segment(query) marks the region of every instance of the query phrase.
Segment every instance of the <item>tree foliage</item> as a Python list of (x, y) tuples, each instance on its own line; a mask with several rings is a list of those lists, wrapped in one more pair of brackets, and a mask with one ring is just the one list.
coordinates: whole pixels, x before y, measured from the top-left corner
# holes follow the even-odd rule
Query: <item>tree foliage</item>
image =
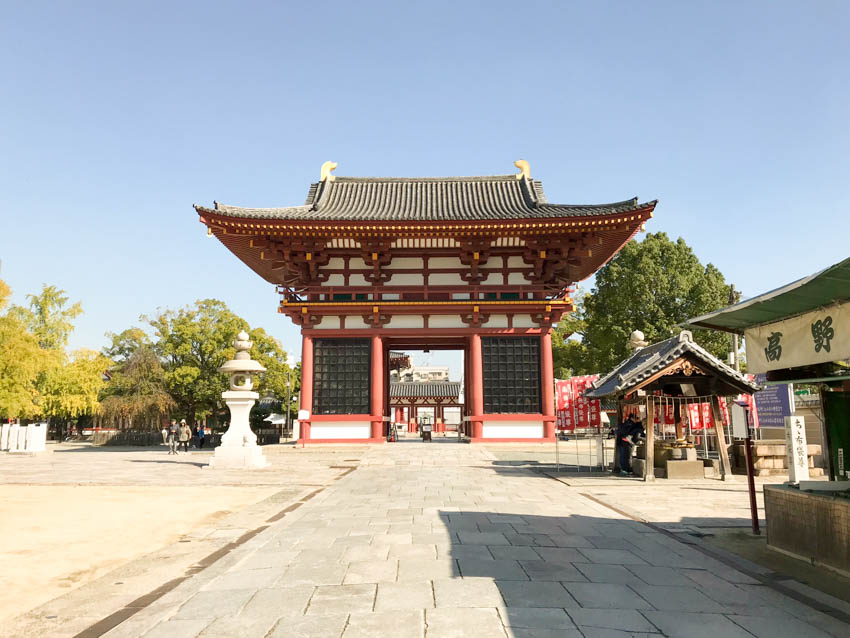
[[(628, 356), (627, 342), (632, 331), (641, 330), (650, 344), (671, 337), (681, 331), (679, 324), (688, 319), (724, 307), (728, 300), (728, 286), (719, 270), (711, 264), (704, 266), (682, 238), (672, 242), (665, 233), (647, 234), (642, 242), (630, 241), (616, 257), (597, 273), (594, 289), (580, 301), (575, 314), (560, 325), (553, 341), (556, 365), (575, 374), (607, 372)], [(724, 335), (702, 330), (694, 330), (694, 339), (718, 358), (725, 358), (729, 339)], [(579, 340), (564, 341), (568, 331), (579, 336)]]
[(41, 348), (45, 350), (62, 351), (67, 346), (69, 337), (74, 328), (73, 319), (83, 313), (80, 301), (66, 308), (69, 298), (64, 291), (54, 286), (45, 284), (40, 295), (27, 295), (30, 307), (13, 306), (10, 311), (26, 325), (28, 330), (35, 335)]
[(111, 363), (108, 359), (96, 351), (82, 349), (75, 352), (69, 360), (57, 366), (51, 367), (45, 374), (41, 384), (40, 398), (41, 414), (66, 420), (97, 413), (99, 406), (98, 397), (105, 384), (103, 375)]
[(166, 388), (165, 373), (159, 358), (149, 345), (142, 345), (134, 350), (127, 358), (113, 369), (111, 379), (103, 391), (101, 403), (101, 415), (103, 419), (115, 421), (128, 420), (135, 427), (147, 427), (158, 429), (162, 420), (176, 405)]
[[(37, 337), (27, 331), (27, 327), (12, 313), (0, 314), (0, 416), (7, 418), (27, 418), (37, 415), (39, 411), (36, 383), (40, 374), (45, 367), (46, 359), (45, 354), (39, 346)], [(6, 307), (11, 292), (7, 284), (0, 279), (0, 312)]]

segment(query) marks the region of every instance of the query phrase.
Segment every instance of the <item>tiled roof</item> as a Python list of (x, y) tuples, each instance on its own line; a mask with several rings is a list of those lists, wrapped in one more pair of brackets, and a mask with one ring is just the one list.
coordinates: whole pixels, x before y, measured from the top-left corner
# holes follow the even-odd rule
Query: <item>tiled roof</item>
[(390, 383), (390, 398), (405, 398), (428, 397), (455, 398), (459, 397), (460, 391), (460, 382), (414, 382), (408, 383), (400, 382)]
[(305, 205), (279, 208), (245, 208), (215, 203), (215, 209), (196, 206), (197, 211), (241, 218), (300, 220), (429, 221), (457, 221), (491, 219), (519, 219), (593, 216), (628, 212), (654, 203), (639, 205), (637, 198), (614, 203), (597, 205), (564, 205), (547, 203), (540, 181), (508, 175), (481, 177), (411, 178), (364, 178), (340, 177), (311, 185)]
[(638, 350), (609, 373), (595, 382), (592, 387), (584, 392), (585, 397), (596, 398), (617, 394), (626, 394), (633, 388), (670, 365), (685, 354), (691, 354), (707, 367), (730, 384), (739, 388), (741, 392), (753, 392), (758, 390), (759, 386), (706, 351), (694, 341), (689, 331), (682, 331), (679, 335)]

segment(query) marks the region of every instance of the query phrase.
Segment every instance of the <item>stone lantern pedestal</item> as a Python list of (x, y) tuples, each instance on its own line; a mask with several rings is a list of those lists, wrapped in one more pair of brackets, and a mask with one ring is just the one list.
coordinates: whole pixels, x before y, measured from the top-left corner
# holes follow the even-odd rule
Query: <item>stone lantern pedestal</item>
[(234, 359), (224, 364), (219, 370), (231, 374), (230, 390), (223, 392), (222, 396), (231, 414), (231, 420), (227, 432), (222, 436), (221, 445), (217, 447), (209, 464), (209, 468), (224, 469), (258, 469), (268, 467), (269, 463), (264, 456), (261, 447), (257, 445), (257, 438), (250, 428), (249, 417), (251, 409), (259, 397), (258, 393), (253, 391), (253, 374), (265, 371), (260, 363), (250, 359), (248, 352), (252, 345), (245, 332), (240, 332), (235, 343), (237, 353)]

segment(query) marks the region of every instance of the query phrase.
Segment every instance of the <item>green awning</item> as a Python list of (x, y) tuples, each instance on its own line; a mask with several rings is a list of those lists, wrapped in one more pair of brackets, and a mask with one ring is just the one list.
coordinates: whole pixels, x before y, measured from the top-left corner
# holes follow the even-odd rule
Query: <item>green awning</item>
[(850, 257), (819, 272), (758, 296), (720, 310), (688, 320), (685, 325), (739, 333), (756, 326), (782, 320), (842, 301), (850, 299)]

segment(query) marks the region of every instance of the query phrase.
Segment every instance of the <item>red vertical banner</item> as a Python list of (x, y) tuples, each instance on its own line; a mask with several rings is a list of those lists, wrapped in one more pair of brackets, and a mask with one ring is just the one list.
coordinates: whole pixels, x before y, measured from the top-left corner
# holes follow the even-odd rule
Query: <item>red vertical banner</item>
[(568, 430), (572, 431), (574, 428), (574, 400), (573, 387), (570, 380), (558, 380), (556, 383), (556, 427), (561, 430)]
[(725, 397), (718, 397), (720, 407), (721, 419), (722, 424), (726, 427), (731, 426), (730, 417), (727, 403)]
[(713, 428), (714, 423), (711, 406), (710, 402), (701, 403), (702, 418), (703, 428)]
[(703, 429), (700, 405), (696, 403), (688, 403), (687, 406), (688, 417), (690, 425), (690, 429), (693, 431), (698, 431)]

